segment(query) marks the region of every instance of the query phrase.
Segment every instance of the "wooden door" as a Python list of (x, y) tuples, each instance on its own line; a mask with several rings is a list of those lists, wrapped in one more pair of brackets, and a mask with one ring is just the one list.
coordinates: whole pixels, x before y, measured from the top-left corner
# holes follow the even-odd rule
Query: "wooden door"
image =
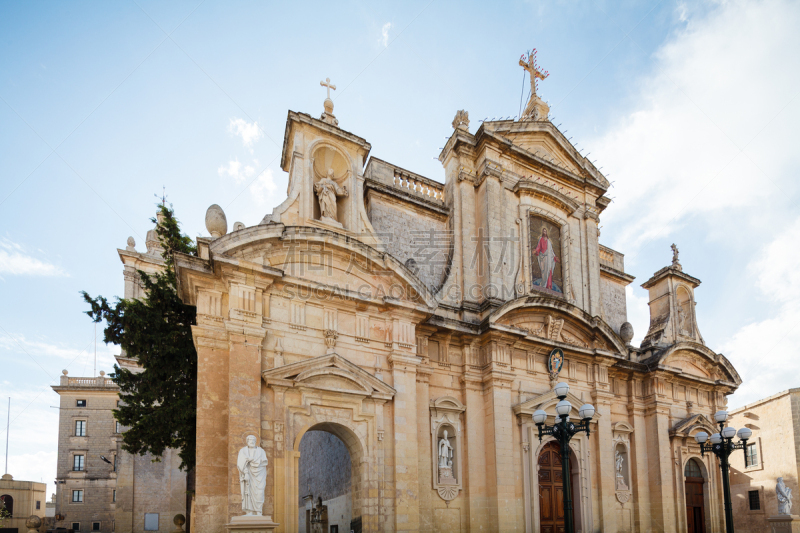
[[(540, 533), (564, 533), (565, 529), (563, 505), (564, 505), (564, 494), (561, 457), (558, 443), (550, 442), (542, 450), (538, 459), (539, 469), (538, 473), (540, 514)], [(573, 509), (576, 501), (573, 496)]]
[(685, 477), (686, 504), (687, 522), (687, 533), (705, 533), (704, 501), (703, 490), (704, 479), (701, 477)]

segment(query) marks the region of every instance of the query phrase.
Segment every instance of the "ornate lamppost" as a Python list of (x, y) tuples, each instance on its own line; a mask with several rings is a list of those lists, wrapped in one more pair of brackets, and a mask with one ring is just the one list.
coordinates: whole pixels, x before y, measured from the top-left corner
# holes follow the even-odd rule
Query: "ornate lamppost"
[(580, 422), (576, 423), (569, 421), (569, 414), (573, 406), (566, 399), (569, 389), (568, 384), (561, 382), (556, 385), (554, 389), (559, 400), (556, 406), (557, 417), (553, 426), (546, 426), (547, 412), (541, 409), (533, 412), (533, 421), (538, 426), (540, 443), (544, 435), (553, 435), (554, 439), (559, 443), (562, 461), (562, 474), (564, 490), (564, 496), (563, 500), (565, 521), (565, 533), (574, 533), (573, 511), (571, 488), (571, 480), (569, 462), (569, 442), (573, 436), (580, 432), (585, 432), (589, 437), (590, 431), (590, 422), (595, 412), (594, 406), (585, 403), (579, 410)]
[[(726, 533), (734, 533), (732, 506), (729, 475), (729, 456), (737, 449), (743, 449), (746, 457), (747, 440), (752, 436), (752, 431), (748, 428), (744, 427), (738, 430), (729, 426), (725, 428), (725, 422), (728, 416), (727, 411), (722, 410), (714, 413), (714, 418), (720, 427), (720, 432), (710, 436), (704, 432), (697, 433), (695, 439), (700, 445), (702, 456), (707, 452), (712, 452), (719, 458), (722, 474), (726, 529)], [(733, 437), (738, 435), (740, 443), (733, 444)], [(710, 439), (710, 444), (705, 443)]]

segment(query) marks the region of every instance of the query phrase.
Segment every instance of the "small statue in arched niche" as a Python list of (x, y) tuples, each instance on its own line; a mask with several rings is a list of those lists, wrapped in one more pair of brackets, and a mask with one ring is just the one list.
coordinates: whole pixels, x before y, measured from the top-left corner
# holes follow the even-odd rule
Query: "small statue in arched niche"
[(615, 466), (616, 486), (616, 490), (620, 490), (625, 491), (630, 490), (625, 480), (624, 465), (625, 459), (626, 454), (624, 450), (617, 449), (615, 453)]
[(439, 484), (454, 484), (457, 482), (453, 470), (454, 448), (448, 437), (448, 431), (445, 429), (443, 433), (443, 437), (439, 440), (438, 447), (438, 456)]

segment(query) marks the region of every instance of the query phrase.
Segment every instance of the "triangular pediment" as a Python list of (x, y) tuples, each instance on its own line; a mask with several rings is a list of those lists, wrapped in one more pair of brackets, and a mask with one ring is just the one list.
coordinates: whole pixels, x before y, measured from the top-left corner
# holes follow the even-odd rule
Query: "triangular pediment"
[[(555, 409), (556, 404), (560, 401), (556, 395), (556, 391), (552, 390), (516, 405), (512, 408), (515, 415), (531, 417), (536, 410), (542, 409), (548, 413), (548, 417), (547, 424), (552, 424), (557, 415)], [(583, 400), (571, 392), (568, 392), (566, 399), (572, 404), (572, 409), (569, 416), (573, 420), (579, 420), (579, 410), (582, 405), (586, 403), (592, 403)], [(596, 423), (601, 416), (596, 410), (591, 423)]]
[(677, 422), (669, 431), (670, 437), (691, 437), (701, 430), (709, 434), (715, 433), (719, 431), (709, 420), (705, 415), (699, 414), (695, 414)]
[(396, 391), (390, 386), (338, 354), (333, 353), (267, 370), (262, 372), (262, 377), (267, 385), (280, 387), (313, 389), (344, 394), (371, 397), (377, 399), (389, 400), (394, 397)]

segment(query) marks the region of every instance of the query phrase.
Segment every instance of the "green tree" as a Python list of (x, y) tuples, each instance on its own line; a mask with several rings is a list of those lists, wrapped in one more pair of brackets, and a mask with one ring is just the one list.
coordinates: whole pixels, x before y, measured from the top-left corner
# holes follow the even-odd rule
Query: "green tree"
[(117, 299), (112, 305), (102, 296), (93, 298), (84, 291), (82, 295), (91, 308), (86, 313), (94, 322), (105, 321), (104, 342), (120, 346), (128, 356), (136, 358), (143, 370), (137, 373), (115, 365), (111, 379), (120, 387), (121, 401), (114, 413), (115, 419), (127, 428), (122, 437), (122, 448), (129, 453), (142, 455), (149, 453), (159, 459), (167, 448), (178, 448), (181, 461), (180, 469), (191, 470), (195, 465), (197, 357), (190, 327), (196, 323), (196, 308), (183, 303), (178, 295), (175, 268), (175, 253), (196, 255), (196, 247), (189, 237), (181, 233), (179, 224), (172, 209), (159, 203), (160, 212), (156, 222), (156, 232), (164, 251), (165, 269), (153, 275), (138, 271), (146, 296), (141, 299)]

